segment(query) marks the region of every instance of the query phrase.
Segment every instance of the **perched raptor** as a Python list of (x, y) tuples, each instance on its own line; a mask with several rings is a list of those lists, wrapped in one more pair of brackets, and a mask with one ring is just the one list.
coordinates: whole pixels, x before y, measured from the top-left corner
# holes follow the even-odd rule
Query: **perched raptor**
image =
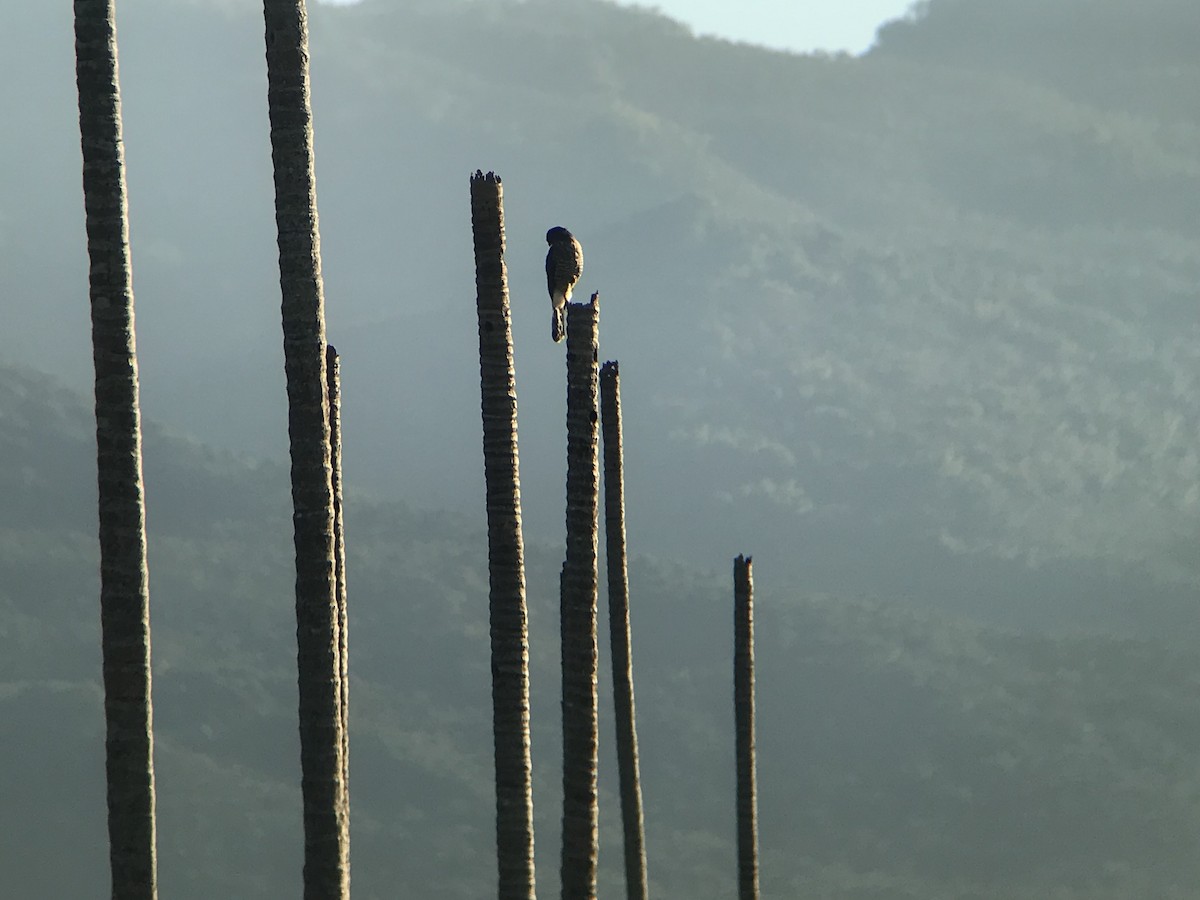
[(549, 248), (546, 259), (547, 284), (552, 303), (552, 337), (555, 342), (561, 341), (565, 333), (566, 305), (581, 274), (583, 266), (583, 255), (581, 245), (567, 228), (557, 226), (547, 231), (546, 238)]

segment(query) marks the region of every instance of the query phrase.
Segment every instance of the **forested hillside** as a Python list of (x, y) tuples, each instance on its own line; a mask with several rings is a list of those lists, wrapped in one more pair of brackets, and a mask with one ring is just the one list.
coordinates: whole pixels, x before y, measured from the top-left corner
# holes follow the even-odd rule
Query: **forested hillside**
[[(1199, 874), (1189, 838), (1200, 826), (1200, 786), (1193, 761), (1200, 750), (1200, 654), (1147, 640), (1022, 637), (893, 608), (788, 592), (763, 593), (758, 602), (759, 753), (764, 896), (1070, 898), (1185, 897)], [(299, 889), (299, 798), (295, 726), (295, 645), (286, 471), (213, 453), (152, 428), (147, 439), (161, 885), (174, 898), (273, 898)], [(351, 593), (354, 895), (387, 899), (397, 891), (467, 900), (486, 895), (494, 878), (485, 540), (470, 521), (356, 497), (348, 510)], [(0, 544), (0, 723), (0, 832), (5, 891), (15, 896), (99, 898), (106, 895), (96, 553), (90, 520), (90, 429), (85, 402), (37, 375), (0, 369)], [(655, 897), (717, 898), (733, 890), (732, 602), (728, 583), (639, 558), (632, 569), (634, 647), (651, 880)], [(541, 891), (553, 892), (557, 874), (559, 724), (556, 549), (539, 543), (529, 548), (535, 783)], [(602, 696), (602, 889), (621, 890), (615, 770), (606, 684)]]
[[(933, 0), (885, 29), (865, 56), (799, 56), (697, 37), (658, 13), (597, 0), (366, 0), (354, 7), (311, 6), (317, 161), (330, 336), (343, 356), (352, 660), (351, 744), (354, 895), (486, 897), (495, 874), (483, 491), (467, 174), (482, 166), (504, 177), (531, 607), (535, 796), (541, 893), (557, 891), (559, 734), (557, 582), (561, 561), (563, 362), (545, 334), (544, 232), (561, 222), (582, 239), (588, 263), (578, 293), (601, 291), (602, 357), (622, 360), (635, 665), (653, 897), (726, 898), (734, 889), (730, 559), (753, 552), (758, 587), (759, 778), (764, 897), (1114, 900), (1194, 897), (1200, 824), (1200, 653), (1193, 651), (1200, 534), (1200, 123), (1199, 8), (1182, 0)], [(119, 0), (120, 43), (146, 448), (162, 893), (175, 898), (273, 898), (299, 891), (301, 856), (291, 529), (261, 13), (253, 0)], [(83, 224), (69, 7), (29, 1), (8, 10), (0, 38), (0, 114), (12, 139), (0, 142), (0, 302), (7, 328), (0, 369), (0, 793), (0, 894), (89, 899), (106, 894), (95, 487)], [(602, 893), (620, 892), (614, 764), (607, 744), (602, 759)]]

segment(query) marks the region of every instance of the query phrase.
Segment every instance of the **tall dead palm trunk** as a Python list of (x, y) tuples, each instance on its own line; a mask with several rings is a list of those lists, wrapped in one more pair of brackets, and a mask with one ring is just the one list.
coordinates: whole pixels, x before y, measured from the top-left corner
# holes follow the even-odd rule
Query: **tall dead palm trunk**
[(734, 562), (735, 607), (734, 690), (736, 748), (738, 900), (759, 900), (755, 731), (753, 589), (751, 558), (739, 555)]
[(83, 170), (94, 361), (101, 572), (102, 665), (105, 694), (107, 795), (112, 897), (140, 900), (157, 896), (149, 604), (138, 382), (114, 7), (113, 0), (74, 0), (76, 67)]
[(597, 683), (598, 504), (598, 294), (593, 294), (589, 304), (569, 304), (567, 319), (567, 467), (566, 556), (561, 575), (561, 627), (563, 754), (563, 809), (561, 875), (563, 900), (595, 900), (598, 854), (597, 764), (598, 760)]
[(606, 548), (610, 631), (619, 783), (623, 829), (626, 890), (628, 900), (646, 900), (648, 895), (642, 795), (639, 768), (631, 646), (624, 496), (622, 430), (619, 369), (617, 361), (608, 361), (600, 370), (601, 420), (603, 443)]
[(489, 603), (496, 790), (496, 818), (499, 900), (532, 900), (535, 896), (534, 843), (530, 730), (527, 611), (517, 436), (517, 406), (510, 311), (507, 280), (501, 179), (493, 173), (476, 172), (470, 182), (471, 212), (476, 273), (484, 463), (489, 557)]
[(346, 575), (346, 551), (344, 531), (342, 460), (340, 358), (333, 345), (326, 345), (327, 395), (330, 435), (332, 491), (334, 504), (335, 581), (336, 585), (340, 687), (340, 718), (342, 745), (343, 802), (349, 812), (349, 741), (348, 718), (349, 686), (348, 661), (348, 621)]
[(341, 708), (341, 673), (330, 430), (327, 399), (326, 342), (314, 169), (308, 63), (307, 15), (303, 0), (264, 0), (268, 96), (275, 184), (285, 366), (289, 406), (289, 426), (295, 555), (299, 707), (304, 831), (305, 835), (304, 894), (306, 900), (349, 897), (349, 832), (344, 783), (345, 768)]

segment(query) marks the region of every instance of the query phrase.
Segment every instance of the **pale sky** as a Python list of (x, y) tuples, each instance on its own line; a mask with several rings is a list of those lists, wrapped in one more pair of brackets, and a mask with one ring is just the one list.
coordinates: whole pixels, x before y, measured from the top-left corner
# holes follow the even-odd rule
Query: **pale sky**
[(777, 48), (803, 52), (815, 50), (862, 52), (872, 44), (876, 28), (885, 21), (901, 17), (911, 5), (912, 0), (735, 0), (650, 0), (638, 3), (620, 0), (622, 5), (638, 5), (658, 8), (670, 17), (686, 23), (698, 34), (718, 36)]
[[(623, 5), (636, 5), (658, 8), (667, 15), (688, 25), (699, 35), (713, 35), (775, 48), (803, 52), (815, 50), (862, 52), (872, 44), (876, 28), (883, 22), (903, 16), (912, 0), (648, 0), (636, 3), (631, 0), (617, 0)], [(328, 3), (351, 3), (357, 0), (319, 0)]]

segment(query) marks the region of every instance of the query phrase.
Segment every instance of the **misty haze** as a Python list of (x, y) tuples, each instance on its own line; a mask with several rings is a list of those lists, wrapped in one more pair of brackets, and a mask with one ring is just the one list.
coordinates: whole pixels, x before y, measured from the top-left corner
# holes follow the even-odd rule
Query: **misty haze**
[[(564, 350), (547, 335), (546, 229), (569, 226), (587, 257), (573, 300), (599, 292), (600, 360), (620, 359), (632, 636), (650, 895), (665, 900), (735, 896), (732, 558), (754, 554), (760, 871), (762, 897), (1111, 900), (1200, 897), (1200, 105), (1200, 7), (1189, 0), (929, 0), (880, 30), (868, 53), (799, 55), (699, 37), (656, 11), (599, 0), (369, 0), (308, 8), (317, 187), (328, 336), (341, 355), (350, 653), (351, 860), (357, 898), (494, 896), (496, 872), (488, 553), (469, 175), (491, 169), (503, 179), (528, 592), (533, 785), (539, 893), (558, 893), (561, 772), (559, 592), (566, 471)], [(303, 853), (288, 427), (262, 9), (254, 0), (118, 0), (117, 14), (148, 521), (159, 880), (164, 898), (297, 897)], [(68, 3), (12, 2), (0, 38), (0, 299), (8, 329), (0, 362), (0, 791), (0, 895), (95, 900), (109, 895), (90, 315), (72, 16)], [(600, 896), (625, 894), (604, 582), (600, 583)]]

